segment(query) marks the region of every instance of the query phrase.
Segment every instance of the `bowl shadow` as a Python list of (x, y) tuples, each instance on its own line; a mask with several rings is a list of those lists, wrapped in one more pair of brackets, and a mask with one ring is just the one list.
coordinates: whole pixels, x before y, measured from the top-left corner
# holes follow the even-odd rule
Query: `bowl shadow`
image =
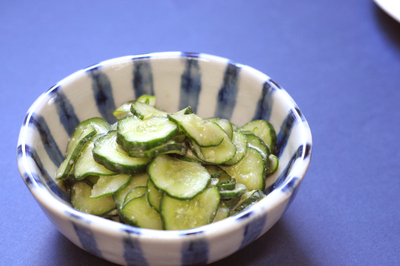
[(255, 241), (239, 251), (226, 258), (211, 264), (211, 266), (250, 265), (313, 265), (313, 263), (307, 256), (302, 243), (300, 243), (293, 237), (293, 233), (289, 225), (286, 223), (284, 218), (282, 218), (269, 230), (265, 234)]

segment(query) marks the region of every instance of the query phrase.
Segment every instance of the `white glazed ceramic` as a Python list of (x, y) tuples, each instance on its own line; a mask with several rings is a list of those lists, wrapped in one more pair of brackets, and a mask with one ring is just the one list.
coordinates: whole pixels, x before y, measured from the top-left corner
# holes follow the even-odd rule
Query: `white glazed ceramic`
[[(24, 181), (44, 212), (58, 230), (79, 247), (95, 255), (118, 264), (137, 265), (176, 265), (207, 264), (226, 257), (257, 239), (275, 224), (292, 202), (309, 166), (312, 147), (312, 137), (307, 121), (296, 104), (284, 89), (264, 74), (250, 67), (232, 62), (226, 59), (204, 54), (168, 52), (134, 56), (128, 56), (105, 61), (70, 75), (51, 88), (37, 99), (28, 111), (22, 125), (17, 148), (18, 167)], [(158, 108), (173, 112), (190, 105), (197, 114), (203, 118), (215, 116), (228, 119), (240, 126), (253, 119), (265, 119), (270, 121), (276, 129), (278, 141), (277, 152), (280, 162), (279, 170), (268, 180), (266, 189), (267, 197), (247, 210), (219, 222), (190, 230), (178, 231), (161, 231), (137, 228), (77, 211), (70, 206), (67, 194), (56, 185), (54, 177), (57, 168), (62, 161), (68, 140), (77, 124), (85, 119), (96, 116), (103, 117), (111, 123), (115, 121), (111, 111), (126, 101), (135, 99), (143, 94), (156, 95)]]

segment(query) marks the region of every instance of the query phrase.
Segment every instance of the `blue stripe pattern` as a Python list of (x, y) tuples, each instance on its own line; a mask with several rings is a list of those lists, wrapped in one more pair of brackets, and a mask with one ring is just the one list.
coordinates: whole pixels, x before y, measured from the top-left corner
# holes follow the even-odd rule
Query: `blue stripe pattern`
[(206, 239), (195, 239), (197, 240), (188, 241), (184, 242), (182, 246), (181, 253), (181, 265), (206, 265), (209, 257), (209, 247), (208, 243)]
[(191, 106), (194, 113), (196, 113), (199, 99), (199, 95), (201, 90), (201, 74), (200, 69), (197, 58), (193, 58), (190, 56), (188, 56), (185, 61), (185, 69), (181, 77), (180, 100), (179, 110), (186, 108), (187, 106)]
[(291, 158), (286, 166), (273, 185), (266, 189), (265, 193), (269, 193), (270, 192), (274, 189), (280, 186), (286, 179), (288, 177), (292, 166), (297, 159), (303, 156), (303, 152), (304, 146), (302, 145), (298, 147), (298, 148)]
[(269, 81), (265, 81), (261, 92), (261, 96), (258, 102), (255, 114), (253, 118), (253, 120), (263, 119), (268, 121), (270, 118), (273, 105), (273, 93), (275, 90), (274, 88)]
[(62, 91), (60, 86), (53, 86), (48, 92), (48, 94), (54, 101), (59, 119), (65, 130), (68, 134), (70, 136), (72, 135), (76, 127), (79, 123), (80, 122), (78, 118), (75, 113), (74, 108), (68, 99)]
[(53, 162), (56, 166), (59, 166), (64, 159), (64, 157), (53, 137), (47, 124), (45, 120), (42, 116), (32, 113), (31, 117), (30, 115), (29, 121), (25, 121), (28, 119), (29, 113), (25, 118), (24, 124), (28, 123), (29, 125), (33, 125), (38, 131), (45, 149), (49, 157)]
[[(69, 194), (59, 188), (58, 186), (53, 180), (46, 170), (39, 157), (35, 149), (27, 145), (25, 145), (25, 154), (33, 159), (40, 172), (42, 177), (43, 177), (44, 182), (49, 189), (60, 198), (66, 202), (69, 202), (70, 200)], [(17, 149), (17, 156), (20, 157), (22, 156), (22, 146), (20, 145)], [(36, 181), (40, 180), (40, 177), (35, 174), (31, 173)]]
[(135, 93), (135, 97), (138, 98), (143, 95), (154, 95), (153, 81), (153, 77), (151, 65), (149, 61), (144, 59), (148, 59), (148, 57), (138, 57), (140, 58), (135, 57), (133, 63), (134, 61), (133, 80), (133, 86)]
[[(246, 246), (258, 238), (262, 232), (267, 220), (267, 215), (263, 215), (254, 219), (246, 225), (244, 232), (244, 235), (239, 249), (240, 249)], [(255, 214), (252, 212), (250, 212), (240, 217), (239, 219), (243, 219), (251, 217), (251, 216)]]
[(288, 202), (285, 208), (285, 213), (291, 204), (296, 196), (300, 186), (299, 187), (300, 178), (296, 177), (293, 177), (285, 186), (281, 188), (281, 191), (285, 193), (290, 194), (290, 197)]
[(228, 64), (224, 75), (222, 87), (219, 91), (217, 101), (217, 106), (214, 117), (224, 118), (230, 120), (231, 117), (236, 104), (236, 100), (238, 91), (238, 81), (239, 77), (240, 67), (230, 62)]
[(297, 121), (297, 117), (292, 109), (291, 109), (286, 117), (286, 118), (282, 124), (279, 132), (277, 135), (277, 142), (276, 153), (275, 155), (279, 158), (281, 155), (287, 143), (290, 136), (290, 134), (294, 126)]
[(140, 235), (139, 231), (135, 231), (130, 229), (124, 229), (123, 231), (128, 234), (123, 238), (123, 243), (124, 251), (123, 256), (127, 265), (131, 266), (136, 265), (142, 265), (144, 266), (149, 265), (148, 264), (145, 258), (141, 247), (140, 242), (137, 238), (132, 237), (131, 235)]
[(100, 70), (99, 67), (93, 67), (88, 70), (88, 74), (92, 77), (92, 88), (98, 109), (104, 119), (111, 124), (117, 121), (112, 112), (116, 109), (113, 96), (112, 91), (111, 83), (107, 75)]
[(78, 220), (82, 221), (88, 225), (91, 223), (85, 220), (80, 216), (67, 212), (67, 215), (71, 218), (70, 220), (72, 224), (76, 234), (78, 237), (81, 244), (82, 248), (96, 256), (103, 258), (103, 257), (102, 253), (98, 247), (94, 234), (89, 227), (90, 226), (84, 226), (79, 223), (74, 221), (74, 220)]

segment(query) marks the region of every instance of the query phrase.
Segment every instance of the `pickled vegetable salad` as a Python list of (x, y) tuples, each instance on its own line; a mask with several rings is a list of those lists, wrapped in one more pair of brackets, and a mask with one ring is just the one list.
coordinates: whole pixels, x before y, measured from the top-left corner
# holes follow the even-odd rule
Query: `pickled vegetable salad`
[(263, 198), (266, 178), (278, 169), (279, 159), (273, 154), (276, 148), (276, 134), (271, 124), (264, 120), (254, 120), (239, 128), (225, 119), (215, 118), (203, 119), (198, 116), (188, 107), (176, 113), (168, 113), (156, 108), (156, 96), (143, 95), (136, 100), (122, 104), (113, 114), (119, 121), (111, 126), (104, 119), (96, 117), (81, 122), (76, 128), (68, 144), (65, 159), (56, 172), (56, 179), (63, 183), (70, 193), (72, 206), (79, 211), (108, 218), (135, 226), (163, 230), (177, 230), (194, 228), (224, 219), (245, 209)]

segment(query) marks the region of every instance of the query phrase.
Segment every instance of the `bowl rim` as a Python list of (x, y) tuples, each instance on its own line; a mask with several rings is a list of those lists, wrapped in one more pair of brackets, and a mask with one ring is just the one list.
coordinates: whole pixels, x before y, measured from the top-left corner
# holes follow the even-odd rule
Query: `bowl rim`
[[(305, 144), (300, 156), (302, 163), (297, 166), (296, 175), (291, 177), (286, 177), (285, 181), (278, 186), (273, 190), (263, 199), (258, 203), (236, 215), (227, 218), (218, 222), (191, 229), (183, 230), (156, 230), (143, 228), (139, 228), (116, 222), (78, 211), (58, 200), (44, 187), (40, 180), (33, 178), (37, 171), (31, 165), (28, 153), (26, 149), (28, 134), (27, 130), (30, 117), (36, 108), (41, 106), (52, 88), (70, 81), (79, 76), (87, 70), (100, 65), (106, 65), (124, 62), (126, 60), (146, 58), (182, 58), (182, 54), (188, 56), (195, 56), (205, 60), (220, 62), (233, 62), (229, 59), (218, 56), (201, 53), (162, 52), (136, 55), (131, 55), (113, 58), (74, 72), (61, 80), (54, 86), (39, 96), (30, 107), (27, 112), (19, 134), (19, 138), (17, 148), (17, 161), (20, 174), (28, 188), (41, 207), (58, 216), (69, 219), (72, 217), (80, 217), (75, 222), (85, 225), (90, 221), (90, 225), (93, 230), (102, 232), (109, 235), (124, 234), (127, 232), (135, 233), (143, 239), (159, 242), (161, 240), (170, 241), (176, 239), (182, 239), (183, 236), (194, 238), (208, 236), (221, 236), (241, 228), (251, 220), (280, 205), (286, 201), (290, 201), (294, 190), (296, 190), (304, 178), (310, 163), (313, 143), (312, 142), (311, 130), (305, 117), (295, 113), (304, 125), (303, 128), (305, 136), (302, 140), (307, 140), (307, 148)], [(252, 67), (234, 62), (236, 65), (243, 67), (253, 74), (261, 77), (265, 79), (269, 78), (267, 75)], [(285, 193), (280, 190), (295, 178), (297, 179), (293, 185), (291, 193)], [(295, 106), (297, 105), (289, 94), (282, 88), (279, 89), (285, 98), (285, 101), (289, 102)]]

